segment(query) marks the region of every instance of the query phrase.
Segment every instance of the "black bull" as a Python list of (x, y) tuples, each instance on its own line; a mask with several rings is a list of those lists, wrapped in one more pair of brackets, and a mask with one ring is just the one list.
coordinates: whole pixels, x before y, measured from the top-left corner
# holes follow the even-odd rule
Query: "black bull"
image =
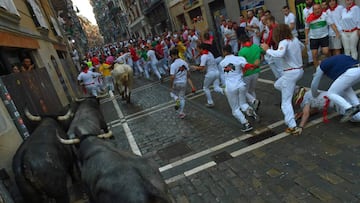
[(167, 192), (166, 185), (162, 178), (160, 173), (154, 163), (130, 153), (118, 150), (110, 144), (95, 137), (89, 137), (80, 143), (79, 153), (80, 159), (82, 163), (81, 170), (81, 174), (82, 180), (87, 188), (88, 194), (92, 203), (107, 203), (118, 202), (135, 203), (139, 202), (146, 203), (165, 203), (170, 202)]
[(48, 117), (42, 119), (40, 123), (28, 139), (25, 140), (18, 149), (13, 159), (13, 169), (17, 185), (25, 201), (25, 202), (34, 203), (49, 202), (50, 199), (55, 199), (57, 203), (66, 203), (71, 202), (67, 188), (67, 177), (71, 176), (73, 180), (77, 180), (73, 166), (75, 158), (73, 155), (70, 147), (60, 143), (56, 135), (57, 135), (63, 138), (67, 137), (63, 127), (53, 118)]
[(129, 203), (141, 202), (148, 203), (153, 202), (161, 203), (170, 202), (167, 193), (166, 185), (161, 176), (155, 164), (145, 159), (129, 153), (118, 150), (107, 142), (99, 139), (95, 136), (105, 132), (101, 137), (108, 137), (111, 133), (107, 128), (99, 107), (99, 102), (97, 99), (87, 98), (81, 103), (69, 128), (68, 133), (72, 139), (60, 139), (65, 144), (71, 144), (80, 143), (78, 146), (78, 157), (81, 164), (81, 176), (89, 196), (92, 203), (101, 203), (124, 202)]

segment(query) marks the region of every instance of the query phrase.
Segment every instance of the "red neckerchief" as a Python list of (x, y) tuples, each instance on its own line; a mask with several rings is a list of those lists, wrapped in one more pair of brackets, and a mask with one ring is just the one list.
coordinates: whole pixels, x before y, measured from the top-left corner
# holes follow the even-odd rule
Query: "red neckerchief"
[(328, 123), (329, 121), (327, 117), (328, 109), (330, 102), (329, 98), (326, 96), (322, 97), (325, 99), (325, 103), (323, 109), (323, 121), (324, 123)]
[(248, 41), (243, 43), (243, 47), (250, 47), (252, 44), (252, 42)]
[(89, 69), (90, 68), (86, 68), (82, 71), (85, 73), (87, 73)]
[(334, 11), (337, 7), (339, 5), (335, 4), (335, 6), (333, 8), (329, 7), (330, 12), (331, 11)]
[(210, 52), (207, 50), (203, 49), (200, 54), (203, 55), (204, 54), (208, 54)]
[(249, 25), (253, 17), (249, 18), (251, 19), (248, 19), (247, 23), (249, 23)]
[(349, 7), (346, 7), (347, 12), (349, 12), (353, 6), (354, 7), (356, 5), (354, 1)]
[(310, 23), (316, 20), (321, 17), (322, 13), (318, 15), (316, 15), (313, 13), (312, 13), (307, 17), (306, 22), (309, 23)]
[(239, 22), (241, 23), (246, 22), (246, 20), (244, 19)]

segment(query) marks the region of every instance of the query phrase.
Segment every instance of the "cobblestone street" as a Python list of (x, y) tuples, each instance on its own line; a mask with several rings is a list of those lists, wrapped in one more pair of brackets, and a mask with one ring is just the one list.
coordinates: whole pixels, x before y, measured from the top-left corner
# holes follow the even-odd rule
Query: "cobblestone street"
[[(240, 132), (241, 125), (232, 115), (225, 96), (214, 92), (212, 93), (215, 104), (214, 108), (205, 107), (206, 99), (201, 87), (204, 73), (192, 72), (192, 79), (198, 90), (194, 95), (188, 86), (185, 110), (186, 116), (184, 120), (178, 118), (169, 94), (169, 81), (160, 82), (139, 78), (135, 78), (135, 88), (132, 93), (131, 105), (117, 97), (104, 99), (101, 106), (105, 117), (115, 136), (114, 142), (119, 149), (128, 150), (156, 161), (175, 201), (180, 203), (243, 202), (360, 202), (360, 123), (338, 123), (341, 117), (333, 112), (329, 112), (330, 123), (323, 123), (321, 114), (312, 116), (301, 136), (293, 136), (286, 134), (280, 104), (280, 93), (273, 88), (274, 78), (268, 67), (264, 65), (257, 84), (257, 96), (262, 102), (258, 113), (261, 118), (260, 122), (249, 119), (255, 129), (249, 133)], [(298, 85), (309, 87), (314, 67), (308, 67)], [(330, 81), (323, 80), (320, 89), (326, 90)], [(353, 89), (359, 93), (359, 86)]]

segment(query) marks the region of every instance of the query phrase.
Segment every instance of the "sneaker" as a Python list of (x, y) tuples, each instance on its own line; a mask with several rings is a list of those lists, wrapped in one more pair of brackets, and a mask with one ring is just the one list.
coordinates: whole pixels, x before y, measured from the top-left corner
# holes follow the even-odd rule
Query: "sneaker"
[(284, 131), (287, 133), (294, 135), (300, 135), (302, 132), (303, 128), (301, 127), (295, 127), (293, 128), (288, 128)]
[(241, 128), (242, 133), (243, 132), (248, 132), (252, 130), (253, 128), (250, 123), (246, 123), (242, 125), (244, 126)]
[(346, 109), (346, 110), (343, 116), (340, 121), (340, 123), (343, 123), (349, 121), (352, 117), (354, 115), (360, 111), (360, 110), (359, 106), (360, 108), (359, 104), (358, 106), (354, 106), (350, 108)]
[(246, 115), (250, 117), (252, 117), (254, 113), (254, 111), (250, 106), (246, 111)]
[(258, 111), (259, 107), (261, 103), (261, 101), (257, 99), (255, 99), (252, 106), (254, 107), (252, 108), (256, 111)]
[(180, 101), (178, 98), (175, 102), (175, 107), (174, 105), (175, 110), (178, 110), (180, 107)]
[(184, 119), (186, 115), (184, 113), (180, 113), (179, 116), (180, 119)]
[(213, 108), (215, 106), (214, 103), (210, 104), (208, 103), (204, 105), (208, 108)]

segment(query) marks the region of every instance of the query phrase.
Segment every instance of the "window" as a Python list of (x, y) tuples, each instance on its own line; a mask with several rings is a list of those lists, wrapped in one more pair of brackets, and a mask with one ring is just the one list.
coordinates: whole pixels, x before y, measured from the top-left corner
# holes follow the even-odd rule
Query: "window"
[(14, 0), (1, 0), (0, 3), (0, 7), (6, 10), (11, 13), (15, 14), (19, 16), (19, 14), (17, 10), (13, 1)]
[(51, 22), (55, 31), (55, 33), (56, 35), (61, 37), (62, 35), (57, 22), (51, 15), (50, 20), (51, 18)]
[(27, 1), (29, 4), (31, 9), (30, 10), (32, 13), (33, 19), (37, 27), (41, 27), (47, 29), (48, 29), (48, 26), (46, 22), (43, 14), (39, 6), (38, 5), (37, 0), (27, 0)]

